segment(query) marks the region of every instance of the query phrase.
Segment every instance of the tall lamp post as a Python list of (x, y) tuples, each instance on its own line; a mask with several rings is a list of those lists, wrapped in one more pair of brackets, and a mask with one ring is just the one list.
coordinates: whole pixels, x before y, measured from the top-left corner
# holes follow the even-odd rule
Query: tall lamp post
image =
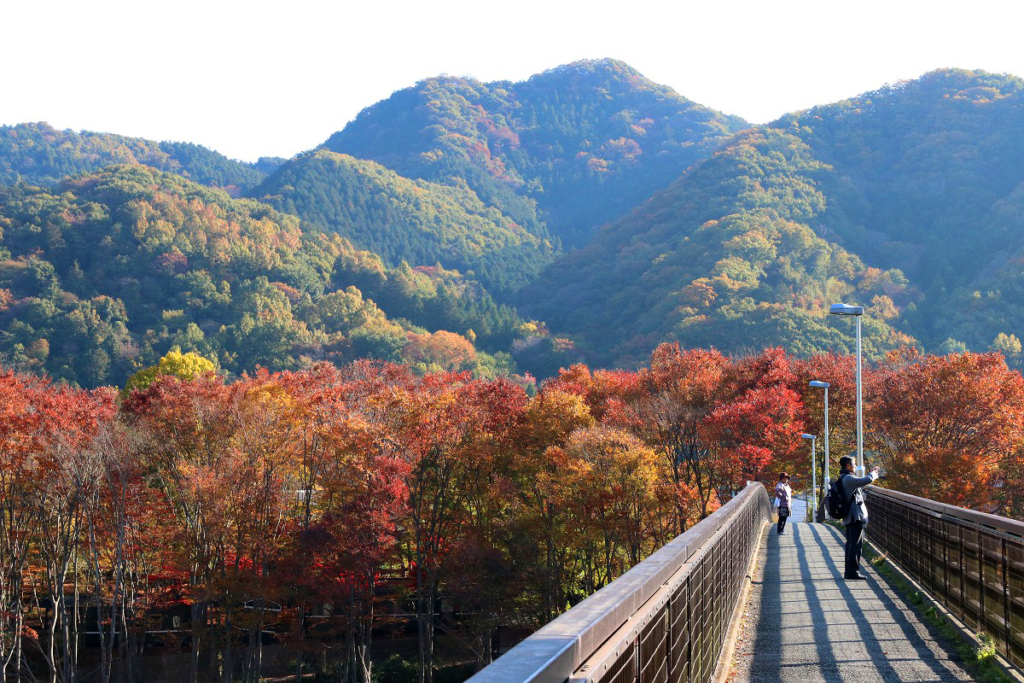
[(817, 436), (805, 433), (800, 438), (811, 441), (812, 459), (812, 483), (809, 513), (810, 511), (810, 520), (814, 521), (814, 512), (817, 507), (816, 503), (817, 497), (816, 466), (816, 450), (815, 445)]
[(824, 439), (824, 447), (823, 478), (822, 487), (827, 486), (830, 478), (830, 471), (829, 430), (829, 408), (828, 397), (830, 385), (829, 382), (813, 380), (808, 383), (811, 388), (820, 388), (824, 389), (824, 421), (823, 425)]
[(861, 319), (864, 311), (864, 307), (838, 303), (830, 306), (830, 314), (835, 315), (854, 316), (856, 320), (856, 430), (857, 452), (857, 464), (856, 475), (859, 477), (864, 475), (863, 449), (862, 408), (862, 384)]

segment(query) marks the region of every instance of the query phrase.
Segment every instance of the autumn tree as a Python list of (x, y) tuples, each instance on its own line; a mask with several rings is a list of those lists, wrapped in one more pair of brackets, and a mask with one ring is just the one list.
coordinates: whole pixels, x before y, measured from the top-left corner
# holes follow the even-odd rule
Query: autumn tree
[(553, 459), (558, 472), (555, 484), (555, 504), (566, 510), (569, 533), (575, 538), (574, 549), (579, 558), (577, 583), (570, 594), (570, 602), (576, 602), (598, 590), (641, 559), (651, 550), (648, 526), (659, 512), (656, 508), (659, 461), (653, 451), (628, 432), (600, 426), (572, 433), (565, 448), (549, 448), (548, 457)]
[(712, 444), (706, 441), (707, 434), (701, 428), (718, 407), (722, 396), (729, 394), (724, 382), (731, 362), (714, 350), (681, 350), (678, 344), (663, 344), (653, 352), (649, 368), (639, 374), (645, 392), (632, 406), (633, 419), (639, 432), (663, 457), (675, 489), (676, 529), (680, 533), (718, 506), (718, 492), (710, 457)]
[(36, 409), (47, 389), (46, 382), (4, 370), (0, 376), (0, 510), (0, 602), (7, 607), (0, 614), (0, 656), (4, 677), (20, 680), (27, 676), (24, 646), (25, 636), (29, 635), (25, 622), (25, 581), (27, 564), (41, 510), (32, 501), (37, 480), (35, 476), (36, 462), (42, 455), (45, 444), (44, 412)]
[[(815, 355), (808, 358), (795, 358), (791, 360), (795, 381), (791, 388), (800, 395), (803, 410), (801, 418), (807, 432), (818, 436), (820, 464), (822, 474), (824, 470), (824, 390), (809, 387), (808, 383), (815, 380), (829, 382), (829, 431), (830, 459), (828, 470), (833, 479), (838, 475), (838, 462), (840, 457), (854, 453), (856, 448), (856, 401), (855, 356), (829, 353)], [(865, 368), (865, 376), (870, 376), (872, 370), (870, 366)]]
[(77, 604), (70, 611), (66, 607), (65, 585), (75, 572), (73, 561), (77, 554), (92, 490), (100, 485), (101, 470), (90, 446), (99, 431), (114, 416), (114, 396), (108, 389), (93, 393), (62, 387), (48, 387), (36, 395), (34, 410), (42, 416), (40, 448), (36, 453), (34, 476), (29, 479), (34, 485), (27, 502), (36, 508), (38, 559), (43, 568), (44, 589), (53, 608), (51, 617), (46, 625), (43, 650), (49, 669), (49, 682), (74, 681), (77, 677), (77, 626), (75, 617)]
[(543, 559), (538, 588), (542, 603), (539, 616), (544, 621), (549, 621), (568, 606), (573, 578), (572, 563), (573, 544), (566, 520), (569, 513), (560, 503), (558, 489), (560, 458), (548, 449), (563, 449), (574, 432), (591, 428), (596, 424), (589, 407), (581, 395), (563, 390), (564, 384), (548, 383), (528, 404), (525, 415), (526, 421), (519, 439), (523, 497), (527, 508), (528, 523), (543, 543)]
[(200, 652), (207, 647), (211, 633), (206, 627), (211, 600), (215, 599), (217, 574), (226, 559), (225, 551), (230, 529), (229, 503), (237, 486), (235, 474), (238, 460), (232, 441), (236, 427), (236, 415), (232, 409), (231, 390), (217, 375), (203, 375), (191, 381), (182, 381), (172, 376), (161, 377), (144, 390), (132, 392), (123, 404), (130, 423), (144, 435), (142, 454), (155, 484), (164, 493), (177, 522), (175, 543), (188, 578), (192, 636), (191, 681), (197, 683)]
[(996, 511), (1003, 495), (1017, 496), (1021, 486), (1020, 479), (1000, 480), (1004, 466), (1012, 467), (1024, 441), (1024, 381), (1019, 372), (1010, 370), (1001, 355), (964, 353), (941, 356), (906, 355), (880, 367), (872, 378), (865, 422), (866, 448), (876, 454), (886, 474), (883, 485), (908, 493), (964, 507)]

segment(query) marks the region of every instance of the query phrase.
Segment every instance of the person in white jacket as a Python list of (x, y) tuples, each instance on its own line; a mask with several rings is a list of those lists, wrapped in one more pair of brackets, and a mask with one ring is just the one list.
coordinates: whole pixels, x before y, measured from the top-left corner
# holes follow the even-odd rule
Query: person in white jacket
[(879, 468), (875, 466), (867, 476), (861, 477), (854, 476), (854, 462), (852, 457), (845, 456), (840, 459), (840, 476), (843, 492), (850, 504), (848, 513), (843, 520), (846, 530), (845, 563), (844, 578), (848, 580), (860, 580), (864, 578), (859, 572), (862, 549), (863, 530), (868, 521), (868, 512), (864, 499), (863, 488), (879, 478)]
[(777, 533), (782, 535), (787, 520), (791, 513), (791, 506), (792, 492), (789, 484), (790, 478), (788, 474), (784, 472), (780, 474), (779, 481), (775, 488), (776, 503), (778, 510), (778, 520)]

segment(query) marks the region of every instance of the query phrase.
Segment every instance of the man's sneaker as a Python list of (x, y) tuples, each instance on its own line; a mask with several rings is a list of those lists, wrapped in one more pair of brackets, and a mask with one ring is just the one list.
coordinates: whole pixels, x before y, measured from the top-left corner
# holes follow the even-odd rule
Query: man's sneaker
[(845, 575), (844, 578), (847, 580), (866, 580), (866, 577), (858, 573), (858, 574), (849, 575)]

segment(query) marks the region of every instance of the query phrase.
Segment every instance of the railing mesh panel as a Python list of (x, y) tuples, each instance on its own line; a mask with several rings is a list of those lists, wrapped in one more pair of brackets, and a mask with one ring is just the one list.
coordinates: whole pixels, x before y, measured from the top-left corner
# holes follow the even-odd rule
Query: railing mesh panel
[(757, 551), (764, 525), (773, 515), (767, 489), (760, 483), (749, 485), (726, 504), (627, 573), (548, 624), (470, 679), (470, 683), (522, 683), (533, 681), (588, 683), (705, 683), (713, 677), (752, 555)]
[(918, 505), (878, 490), (869, 490), (867, 497), (870, 521), (866, 528), (869, 541), (926, 589), (932, 597), (976, 632), (986, 633), (994, 639), (1000, 652), (1016, 667), (1024, 669), (1024, 537), (965, 518), (957, 518), (950, 507)]
[(769, 515), (766, 498), (751, 497), (746, 506), (690, 562), (690, 571), (682, 583), (669, 598), (663, 611), (643, 628), (636, 642), (618, 657), (614, 666), (594, 676), (595, 683), (705, 683), (711, 680), (723, 649), (731, 617), (740, 594), (746, 570), (761, 537), (762, 525)]

